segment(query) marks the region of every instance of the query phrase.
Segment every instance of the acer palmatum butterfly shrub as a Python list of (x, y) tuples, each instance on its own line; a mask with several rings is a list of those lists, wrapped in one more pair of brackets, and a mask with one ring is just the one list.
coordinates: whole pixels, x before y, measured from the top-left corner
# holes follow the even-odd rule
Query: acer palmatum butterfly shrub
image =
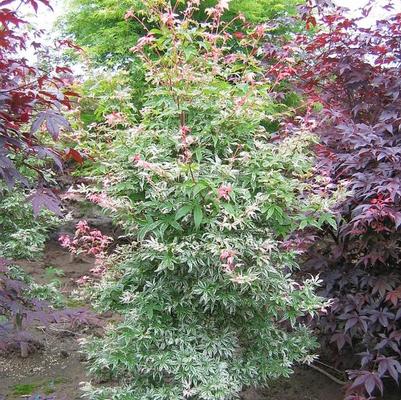
[(326, 218), (328, 199), (321, 196), (308, 196), (308, 186), (303, 179), (311, 174), (313, 136), (302, 130), (277, 143), (263, 125), (280, 116), (269, 93), (272, 83), (264, 80), (262, 66), (256, 57), (259, 40), (265, 33), (262, 25), (252, 30), (248, 40), (238, 43), (219, 20), (228, 3), (223, 1), (208, 11), (209, 19), (203, 23), (192, 21), (191, 16), (200, 4), (191, 0), (180, 15), (168, 1), (145, 1), (143, 12), (129, 17), (150, 20), (155, 27), (132, 48), (141, 58), (147, 71), (147, 89), (141, 124), (127, 130), (126, 144), (114, 148), (115, 155), (108, 160), (108, 196), (115, 200), (110, 212), (124, 228), (131, 243), (119, 247), (108, 263), (109, 267), (102, 279), (92, 290), (93, 303), (100, 309), (121, 312), (123, 319), (110, 326), (104, 337), (89, 339), (86, 345), (91, 373), (112, 381), (111, 387), (86, 385), (86, 395), (92, 399), (235, 399), (245, 387), (264, 385), (281, 376), (289, 376), (295, 363), (313, 359), (308, 353), (317, 346), (311, 332), (298, 318), (316, 314), (324, 305), (313, 292), (319, 280), (312, 278), (297, 283), (290, 275), (296, 266), (295, 254), (279, 249), (281, 238), (305, 222), (305, 213), (316, 226), (320, 217)]
[[(320, 236), (320, 240), (309, 250), (305, 271), (319, 271), (324, 282), (323, 295), (336, 300), (329, 313), (319, 321), (324, 347), (338, 366), (348, 370), (351, 381), (347, 392), (348, 399), (369, 399), (383, 391), (383, 384), (386, 380), (401, 381), (401, 292), (400, 253), (401, 199), (400, 180), (401, 142), (400, 137), (401, 107), (401, 14), (394, 11), (390, 5), (384, 5), (390, 16), (366, 28), (362, 17), (367, 17), (374, 2), (370, 2), (368, 6), (361, 10), (361, 15), (351, 19), (340, 9), (320, 7), (320, 14), (317, 20), (308, 13), (305, 18), (312, 25), (320, 21), (316, 35), (302, 35), (285, 47), (286, 57), (276, 48), (280, 61), (270, 72), (275, 75), (281, 74), (285, 80), (291, 79), (310, 101), (309, 118), (319, 122), (315, 131), (322, 141), (317, 148), (319, 168), (326, 177), (328, 192), (339, 185), (347, 186), (349, 196), (337, 205), (338, 229), (327, 226)], [(317, 1), (317, 6), (322, 6), (325, 1)]]

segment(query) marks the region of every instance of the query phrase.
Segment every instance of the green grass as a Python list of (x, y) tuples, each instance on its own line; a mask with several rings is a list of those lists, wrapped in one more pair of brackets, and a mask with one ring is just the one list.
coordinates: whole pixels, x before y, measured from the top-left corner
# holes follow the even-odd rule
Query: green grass
[(29, 395), (33, 393), (38, 387), (38, 386), (39, 385), (31, 383), (33, 384), (17, 384), (13, 386), (12, 390), (14, 395)]
[(65, 379), (62, 377), (57, 377), (55, 378), (35, 383), (23, 384), (17, 384), (12, 387), (12, 391), (13, 395), (20, 396), (32, 395), (36, 392), (40, 392), (47, 395), (54, 393), (56, 390), (57, 385), (65, 382)]
[(72, 308), (76, 308), (83, 307), (87, 305), (87, 303), (83, 300), (72, 298), (67, 298), (65, 303), (67, 307)]

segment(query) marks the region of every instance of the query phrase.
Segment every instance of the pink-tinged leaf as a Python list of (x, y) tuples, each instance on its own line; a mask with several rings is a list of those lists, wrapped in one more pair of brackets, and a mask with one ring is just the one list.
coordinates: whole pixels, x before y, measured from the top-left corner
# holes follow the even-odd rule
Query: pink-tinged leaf
[(398, 302), (401, 298), (401, 287), (398, 287), (398, 288), (392, 291), (387, 293), (386, 297), (386, 301), (390, 302), (391, 303), (395, 306), (399, 303)]

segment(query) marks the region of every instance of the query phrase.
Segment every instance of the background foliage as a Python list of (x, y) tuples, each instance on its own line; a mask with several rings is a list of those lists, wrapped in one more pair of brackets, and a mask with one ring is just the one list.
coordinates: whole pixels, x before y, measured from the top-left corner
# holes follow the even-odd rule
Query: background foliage
[(20, 189), (15, 188), (11, 191), (0, 185), (0, 226), (1, 230), (0, 235), (0, 257), (11, 259), (18, 259), (22, 258), (33, 259), (37, 258), (42, 252), (47, 239), (49, 230), (57, 226), (59, 218), (55, 217), (52, 213), (43, 210), (37, 217), (34, 216), (31, 204), (25, 200), (25, 193)]
[[(74, 0), (68, 3), (68, 12), (60, 22), (65, 34), (71, 35), (75, 42), (87, 50), (90, 57), (102, 66), (106, 65), (111, 66), (124, 64), (133, 60), (129, 50), (144, 32), (143, 27), (136, 21), (131, 19), (127, 21), (123, 18), (129, 9), (137, 11), (143, 8), (141, 2), (130, 0), (119, 1), (113, 0), (98, 0), (94, 1), (84, 0)], [(249, 22), (264, 22), (282, 15), (288, 14), (292, 15), (296, 14), (296, 5), (301, 1), (293, 0), (232, 0), (230, 4), (230, 8), (223, 18), (230, 20), (241, 11)], [(208, 8), (217, 3), (213, 0), (201, 1), (201, 10), (194, 15), (201, 20), (205, 17), (204, 9)]]

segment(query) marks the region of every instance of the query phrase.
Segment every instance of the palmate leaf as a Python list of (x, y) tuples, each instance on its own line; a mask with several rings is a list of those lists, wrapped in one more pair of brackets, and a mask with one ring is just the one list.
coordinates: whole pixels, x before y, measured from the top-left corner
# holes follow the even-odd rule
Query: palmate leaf
[(31, 134), (35, 133), (44, 123), (46, 123), (46, 127), (51, 136), (56, 140), (59, 136), (59, 134), (62, 128), (69, 130), (71, 130), (71, 126), (69, 122), (59, 113), (53, 110), (47, 110), (39, 113), (36, 119), (32, 124), (31, 129)]
[(378, 368), (378, 372), (381, 377), (382, 377), (387, 373), (393, 378), (396, 383), (398, 383), (399, 379), (399, 375), (401, 374), (401, 363), (392, 357), (381, 357), (379, 360)]
[(383, 383), (379, 375), (375, 372), (363, 370), (361, 371), (349, 371), (351, 377), (354, 381), (351, 386), (351, 389), (356, 389), (362, 387), (366, 390), (370, 397), (375, 389), (379, 389), (382, 394), (383, 392)]
[(33, 210), (35, 216), (39, 215), (40, 211), (43, 209), (47, 209), (53, 212), (57, 215), (61, 216), (63, 215), (61, 211), (60, 205), (60, 201), (55, 194), (48, 189), (44, 188), (37, 188), (29, 197), (32, 204)]
[(392, 291), (394, 287), (394, 282), (389, 281), (384, 278), (378, 278), (375, 282), (375, 283), (372, 289), (372, 294), (374, 294), (379, 293), (381, 297), (384, 297), (386, 293)]

